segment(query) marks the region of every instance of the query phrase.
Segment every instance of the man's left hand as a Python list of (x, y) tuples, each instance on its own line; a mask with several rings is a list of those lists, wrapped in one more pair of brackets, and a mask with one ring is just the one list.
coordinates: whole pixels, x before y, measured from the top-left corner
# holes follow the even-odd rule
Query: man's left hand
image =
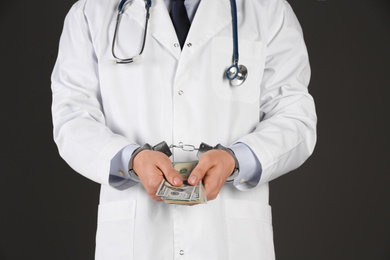
[(225, 183), (227, 179), (233, 172), (235, 168), (235, 163), (233, 158), (228, 152), (221, 150), (210, 150), (201, 156), (197, 165), (193, 171), (188, 179), (188, 183), (191, 185), (196, 185), (199, 181), (203, 179), (207, 200), (214, 200), (218, 195), (222, 187)]

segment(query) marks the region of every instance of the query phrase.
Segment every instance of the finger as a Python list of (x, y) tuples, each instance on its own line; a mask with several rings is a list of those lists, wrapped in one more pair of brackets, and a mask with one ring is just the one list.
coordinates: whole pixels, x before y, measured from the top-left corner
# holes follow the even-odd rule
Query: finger
[(177, 187), (182, 185), (183, 183), (183, 181), (178, 173), (173, 167), (171, 161), (167, 158), (169, 157), (163, 157), (160, 159), (162, 160), (157, 162), (157, 166), (163, 174), (164, 175), (166, 180), (172, 185)]
[(183, 181), (180, 176), (177, 172), (172, 166), (171, 168), (165, 169), (163, 172), (164, 175), (167, 181), (171, 184), (177, 187), (181, 186), (183, 183)]
[(158, 187), (163, 179), (163, 174), (160, 169), (154, 166), (150, 166), (152, 167), (147, 167), (138, 175), (142, 183), (147, 190), (153, 189)]
[(153, 189), (149, 189), (151, 190), (146, 190), (147, 193), (150, 198), (156, 201), (160, 201), (162, 200), (161, 197), (156, 195), (156, 192), (158, 192)]
[(207, 172), (212, 166), (207, 159), (200, 159), (197, 165), (191, 173), (188, 179), (188, 183), (191, 185), (197, 185), (199, 181), (203, 179), (203, 178)]
[(158, 188), (158, 186), (154, 187), (151, 187), (145, 188), (147, 193), (150, 198), (156, 201), (162, 201), (161, 196), (156, 195)]
[(152, 167), (148, 166), (144, 170), (146, 174), (143, 174), (139, 175), (141, 183), (145, 189), (146, 192), (150, 198), (156, 201), (160, 201), (162, 199), (158, 196), (156, 196), (157, 191), (163, 179), (163, 175), (161, 171), (156, 166)]
[(214, 200), (218, 195), (221, 187), (219, 187), (218, 183), (215, 179), (209, 178), (206, 176), (203, 182), (205, 189), (206, 196), (208, 201)]
[(155, 196), (151, 196), (149, 197), (155, 201), (162, 201), (161, 197), (159, 196), (153, 195)]

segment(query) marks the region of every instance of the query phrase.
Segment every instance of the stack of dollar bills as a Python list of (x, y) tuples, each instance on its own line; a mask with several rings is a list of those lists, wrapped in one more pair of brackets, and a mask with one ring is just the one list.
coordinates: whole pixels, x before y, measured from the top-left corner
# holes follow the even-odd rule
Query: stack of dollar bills
[(162, 200), (169, 204), (202, 204), (207, 202), (204, 187), (201, 180), (197, 185), (193, 186), (188, 184), (187, 180), (190, 174), (197, 164), (197, 160), (193, 162), (179, 163), (173, 163), (174, 168), (179, 174), (183, 181), (183, 185), (179, 187), (172, 186), (169, 182), (164, 179), (161, 183), (157, 191), (156, 195), (161, 197)]

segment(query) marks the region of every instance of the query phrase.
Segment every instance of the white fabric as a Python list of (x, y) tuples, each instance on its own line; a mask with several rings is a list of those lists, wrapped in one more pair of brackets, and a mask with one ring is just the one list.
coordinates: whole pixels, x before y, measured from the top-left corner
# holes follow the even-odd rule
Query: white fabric
[[(163, 0), (153, 1), (145, 50), (140, 62), (127, 65), (115, 65), (112, 61), (111, 48), (118, 0), (81, 0), (73, 6), (67, 17), (60, 43), (58, 59), (52, 75), (54, 136), (61, 155), (73, 169), (102, 185), (101, 189), (96, 246), (96, 259), (267, 259), (274, 259), (271, 219), (271, 210), (268, 204), (268, 182), (300, 166), (312, 152), (316, 137), (315, 131), (316, 119), (314, 103), (307, 90), (310, 74), (307, 53), (299, 24), (289, 4), (282, 0), (238, 0), (240, 62), (249, 68), (249, 76), (241, 87), (231, 87), (223, 72), (232, 64), (232, 39), (231, 8), (229, 0), (201, 0), (183, 49), (177, 48), (177, 38), (165, 4)], [(206, 204), (192, 207), (174, 206), (152, 201), (140, 183), (122, 192), (108, 185), (110, 161), (122, 148), (130, 144), (156, 143), (161, 142), (198, 144), (203, 141), (212, 145), (220, 143), (226, 147), (238, 141), (248, 145), (262, 164), (263, 171), (258, 186), (244, 192), (229, 184), (223, 187), (217, 199)], [(145, 3), (141, 0), (134, 0), (123, 14), (116, 54), (125, 57), (135, 56), (140, 48), (145, 16)], [(195, 154), (175, 150), (175, 161), (194, 159)]]

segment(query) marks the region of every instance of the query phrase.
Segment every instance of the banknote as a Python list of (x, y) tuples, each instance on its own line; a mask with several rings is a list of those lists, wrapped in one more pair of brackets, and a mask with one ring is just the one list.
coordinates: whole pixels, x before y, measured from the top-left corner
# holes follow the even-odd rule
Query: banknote
[(192, 171), (197, 164), (197, 160), (192, 162), (178, 163), (173, 163), (174, 168), (179, 174), (183, 181), (183, 185), (179, 187), (172, 186), (169, 182), (164, 179), (161, 183), (157, 191), (156, 195), (161, 197), (166, 203), (173, 204), (193, 204), (206, 203), (206, 198), (202, 182), (200, 182), (194, 186), (188, 184), (187, 180)]
[(178, 200), (166, 198), (164, 199), (165, 203), (170, 204), (180, 204), (184, 205), (195, 204), (200, 204), (207, 203), (207, 200), (205, 194), (204, 187), (202, 183), (202, 181), (200, 181), (195, 187), (195, 191), (193, 194), (196, 196), (193, 196), (191, 200)]
[[(183, 185), (179, 187), (172, 186), (170, 183), (165, 180), (162, 181), (158, 190), (156, 194), (158, 196), (167, 197), (172, 196), (172, 198), (175, 197), (186, 199), (190, 199), (192, 194), (195, 189), (195, 186), (188, 185), (188, 184), (187, 180), (190, 174), (195, 167), (197, 163), (198, 162), (188, 162), (186, 163), (173, 163), (173, 166), (175, 170), (176, 170), (183, 181)], [(172, 190), (172, 194), (170, 194), (171, 192)]]
[(156, 194), (157, 196), (161, 196), (164, 201), (164, 199), (183, 200), (191, 200), (195, 196), (194, 193), (196, 189), (196, 186), (194, 186), (183, 184), (182, 186), (178, 187), (173, 186), (169, 184), (170, 183), (165, 180), (163, 180), (163, 181), (160, 185), (159, 189)]

